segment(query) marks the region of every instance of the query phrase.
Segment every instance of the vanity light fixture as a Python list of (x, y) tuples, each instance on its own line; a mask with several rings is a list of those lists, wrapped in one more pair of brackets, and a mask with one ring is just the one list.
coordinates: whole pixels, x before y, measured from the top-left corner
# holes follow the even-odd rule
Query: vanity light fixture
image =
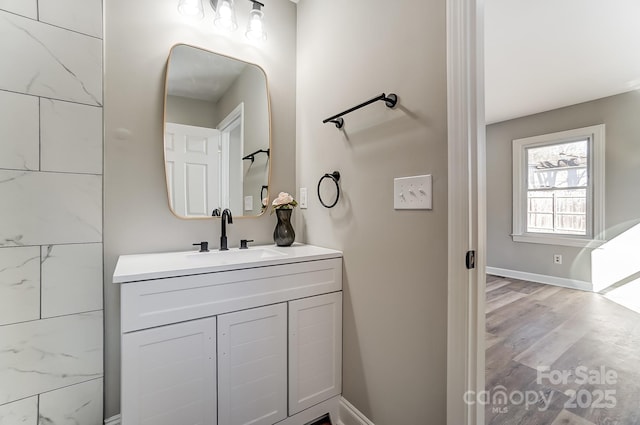
[[(234, 0), (209, 0), (210, 5), (215, 12), (214, 23), (217, 27), (228, 32), (232, 32), (236, 30), (238, 26), (235, 13)], [(248, 39), (254, 41), (265, 41), (267, 37), (264, 27), (263, 18), (264, 14), (262, 10), (264, 4), (256, 0), (249, 0), (252, 4), (252, 8), (249, 13), (249, 18), (245, 34)], [(204, 15), (202, 0), (179, 0), (178, 11), (183, 15), (189, 17), (202, 19)]]
[(212, 6), (216, 12), (214, 19), (214, 25), (226, 31), (230, 32), (234, 31), (238, 28), (234, 6), (234, 0), (217, 0), (217, 7), (213, 6), (215, 0), (211, 0)]
[(204, 16), (204, 8), (203, 10), (202, 0), (180, 0), (178, 6), (178, 11), (184, 16), (202, 19)]
[(252, 9), (249, 15), (249, 19), (246, 32), (245, 34), (247, 38), (253, 41), (265, 41), (267, 37), (266, 33), (264, 30), (263, 16), (264, 14), (261, 9), (265, 5), (257, 0), (250, 0), (253, 4)]

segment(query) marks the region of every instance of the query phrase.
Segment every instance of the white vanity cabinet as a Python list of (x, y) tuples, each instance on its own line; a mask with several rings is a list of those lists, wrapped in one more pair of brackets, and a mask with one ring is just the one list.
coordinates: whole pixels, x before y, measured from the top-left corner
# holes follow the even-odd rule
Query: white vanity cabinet
[(127, 333), (122, 336), (122, 424), (159, 425), (216, 425), (216, 318), (212, 317), (159, 327), (142, 331)]
[(287, 303), (280, 304), (221, 315), (218, 320), (218, 385), (219, 391), (218, 416), (220, 424), (239, 425), (245, 424), (262, 425), (270, 425), (285, 419), (287, 414)]
[(291, 301), (289, 307), (289, 415), (295, 414), (333, 396), (341, 393), (342, 357), (342, 292), (328, 294)]
[[(238, 253), (252, 261), (234, 262), (226, 259), (231, 257), (214, 253), (198, 256), (193, 253), (176, 253), (120, 256), (113, 281), (121, 284), (122, 366), (122, 425), (274, 425), (303, 425), (329, 410), (341, 392), (342, 320), (342, 260), (340, 252), (305, 245), (286, 248), (259, 248), (249, 255)], [(179, 258), (187, 258), (192, 267), (180, 266)]]

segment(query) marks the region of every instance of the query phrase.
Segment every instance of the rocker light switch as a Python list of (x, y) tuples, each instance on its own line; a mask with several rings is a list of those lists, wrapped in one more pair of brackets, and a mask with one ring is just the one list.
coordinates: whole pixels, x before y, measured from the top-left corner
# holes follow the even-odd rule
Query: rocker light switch
[(394, 209), (419, 209), (432, 210), (432, 175), (422, 175), (420, 176), (406, 177), (394, 179)]

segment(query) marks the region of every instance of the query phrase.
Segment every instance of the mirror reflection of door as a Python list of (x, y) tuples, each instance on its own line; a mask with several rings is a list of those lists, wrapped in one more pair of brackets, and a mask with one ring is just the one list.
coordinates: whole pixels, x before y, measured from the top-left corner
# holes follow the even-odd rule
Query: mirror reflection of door
[(224, 118), (218, 126), (221, 138), (220, 161), (220, 205), (222, 209), (228, 208), (232, 211), (239, 212), (243, 210), (243, 180), (242, 163), (244, 140), (244, 106), (241, 102), (228, 116)]
[(218, 166), (220, 159), (219, 148), (221, 136), (221, 132), (216, 129), (171, 123), (166, 123), (165, 130), (165, 155), (169, 196), (175, 212), (181, 216), (194, 217), (206, 217), (211, 215), (211, 211), (220, 205), (220, 198)]

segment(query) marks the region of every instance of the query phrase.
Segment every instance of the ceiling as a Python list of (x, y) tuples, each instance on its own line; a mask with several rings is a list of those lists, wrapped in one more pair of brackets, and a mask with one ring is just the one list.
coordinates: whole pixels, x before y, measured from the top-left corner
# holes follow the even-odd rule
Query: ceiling
[(202, 100), (216, 103), (219, 99), (229, 88), (248, 65), (241, 61), (190, 46), (178, 45), (172, 49), (169, 63), (167, 81), (167, 93), (170, 95)]
[(625, 92), (640, 88), (640, 0), (485, 0), (485, 90), (487, 123), (494, 123)]
[[(494, 123), (609, 96), (640, 88), (640, 0), (485, 0), (485, 108), (487, 123)], [(179, 87), (179, 90), (170, 89), (170, 94), (213, 101), (230, 86), (245, 66), (241, 62), (230, 60), (196, 49), (189, 51), (173, 52), (169, 87)], [(204, 78), (215, 69), (216, 79)], [(174, 55), (179, 63), (190, 64), (182, 67), (173, 62)]]

